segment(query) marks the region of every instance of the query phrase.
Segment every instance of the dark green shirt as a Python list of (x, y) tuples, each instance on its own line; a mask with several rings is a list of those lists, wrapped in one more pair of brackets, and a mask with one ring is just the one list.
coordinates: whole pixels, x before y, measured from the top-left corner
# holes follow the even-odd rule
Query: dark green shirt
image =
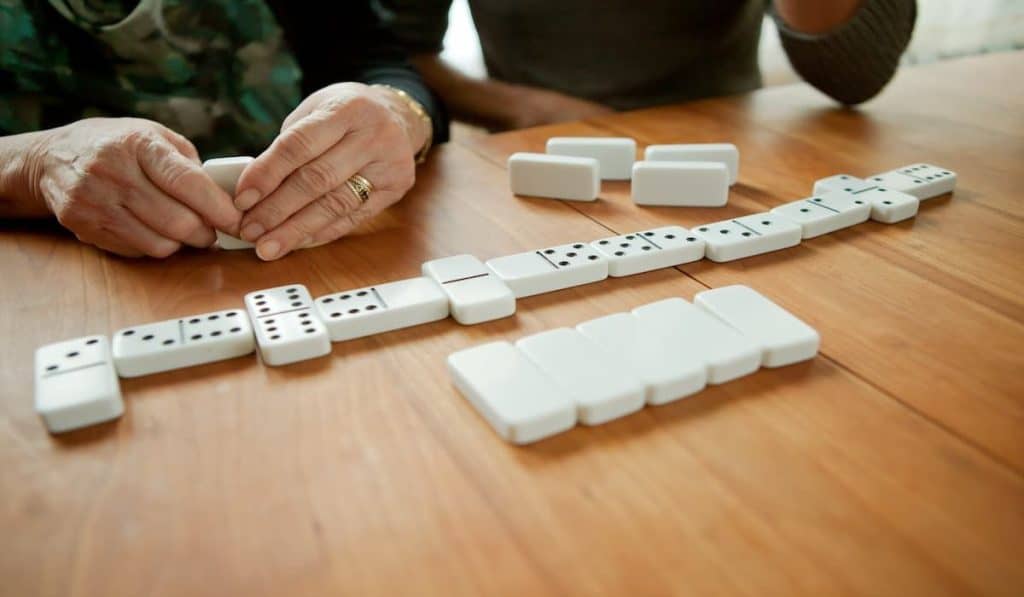
[[(758, 0), (469, 0), (489, 75), (507, 82), (550, 89), (622, 109), (627, 109), (749, 91), (762, 85), (756, 54), (767, 2)], [(875, 95), (892, 76), (911, 35), (916, 14), (915, 0), (866, 0), (852, 19), (827, 35), (815, 36), (793, 32), (779, 21), (781, 41), (794, 67), (807, 81), (842, 103), (856, 104)], [(388, 7), (388, 23), (413, 52), (427, 53), (440, 51), (450, 0), (379, 0)]]

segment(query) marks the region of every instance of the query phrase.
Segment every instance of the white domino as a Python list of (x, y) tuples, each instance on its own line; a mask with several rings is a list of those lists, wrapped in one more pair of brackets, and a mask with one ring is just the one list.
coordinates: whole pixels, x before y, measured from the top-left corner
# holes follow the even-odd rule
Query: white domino
[(774, 208), (770, 211), (801, 225), (803, 239), (809, 239), (864, 222), (871, 216), (871, 202), (859, 195), (840, 190), (836, 190), (819, 195), (789, 203)]
[(645, 402), (645, 388), (641, 381), (621, 362), (573, 329), (559, 328), (523, 338), (516, 342), (516, 347), (554, 381), (556, 385), (571, 396), (577, 406), (579, 422), (588, 425), (597, 425), (634, 412), (642, 408)]
[(508, 165), (512, 193), (517, 195), (581, 201), (594, 201), (600, 192), (600, 169), (598, 160), (591, 158), (519, 152), (509, 156)]
[(800, 243), (803, 231), (800, 225), (773, 213), (761, 213), (699, 226), (691, 231), (706, 241), (705, 253), (707, 258), (716, 262), (725, 262), (792, 247)]
[(749, 287), (740, 285), (734, 285), (698, 293), (694, 299), (694, 303), (724, 321), (755, 342), (762, 348), (762, 365), (766, 367), (780, 367), (811, 359), (817, 354), (821, 338), (814, 329), (784, 309)]
[(207, 313), (125, 328), (114, 333), (112, 344), (112, 352), (118, 374), (122, 377), (136, 377), (228, 359), (251, 354), (255, 349), (253, 329), (248, 316), (244, 311), (236, 309)]
[(124, 408), (119, 385), (107, 339), (103, 336), (90, 336), (42, 346), (35, 351), (35, 382), (34, 395), (35, 409), (51, 433), (59, 433), (115, 419), (122, 415)]
[(330, 339), (326, 327), (316, 314), (312, 300), (306, 287), (300, 284), (290, 285), (255, 291), (245, 295), (245, 304), (251, 318), (261, 357), (267, 365), (278, 366), (319, 357), (330, 353)]
[(754, 372), (759, 368), (763, 351), (759, 345), (709, 313), (680, 298), (670, 298), (634, 309), (632, 313), (647, 325), (661, 329), (664, 333), (680, 340), (680, 359), (703, 361), (708, 369), (707, 381), (711, 384), (720, 384)]
[(655, 229), (593, 241), (591, 245), (607, 258), (609, 275), (613, 277), (622, 277), (697, 261), (703, 258), (705, 253), (705, 240), (684, 228), (677, 226), (668, 226)]
[(663, 404), (697, 393), (705, 387), (707, 379), (707, 366), (700, 354), (700, 344), (684, 337), (673, 335), (650, 318), (644, 320), (629, 313), (618, 313), (579, 324), (576, 329), (584, 336), (610, 353), (618, 361), (624, 364), (645, 385), (646, 403), (653, 405)]
[(424, 276), (380, 285), (341, 292), (317, 298), (315, 302), (317, 313), (328, 329), (331, 341), (337, 342), (400, 329), (444, 319), (449, 313), (448, 298), (435, 281)]
[[(202, 165), (205, 172), (227, 193), (233, 198), (235, 194), (237, 181), (243, 171), (255, 159), (247, 156), (217, 158), (208, 160)], [(229, 250), (250, 249), (256, 245), (229, 235), (218, 230), (216, 233), (218, 246), (222, 249)]]
[(691, 162), (641, 161), (633, 164), (632, 191), (632, 200), (638, 205), (667, 206), (691, 206), (714, 207), (724, 206), (727, 202), (729, 189), (728, 178), (729, 174), (725, 165), (718, 162)]
[(918, 213), (920, 200), (912, 195), (883, 187), (873, 187), (857, 193), (856, 196), (871, 203), (871, 219), (882, 223), (893, 224), (914, 217)]
[(466, 254), (429, 261), (422, 265), (422, 274), (436, 282), (448, 298), (450, 314), (458, 322), (465, 325), (476, 324), (513, 315), (516, 309), (515, 296), (511, 289), (484, 264), (474, 256)]
[(875, 187), (875, 184), (848, 174), (839, 174), (822, 179), (817, 180), (814, 185), (812, 192), (813, 195), (819, 195), (833, 191), (845, 191), (849, 193), (858, 193)]
[(553, 137), (548, 140), (546, 146), (547, 154), (556, 155), (595, 158), (599, 163), (599, 175), (602, 180), (630, 180), (632, 169), (636, 156), (636, 143), (634, 139), (622, 137), (607, 138), (597, 137)]
[(687, 144), (651, 145), (646, 148), (644, 157), (645, 161), (670, 161), (687, 162), (691, 161), (706, 162), (718, 162), (724, 164), (729, 172), (729, 185), (734, 184), (738, 181), (739, 163), (739, 152), (735, 144), (721, 143), (712, 144)]
[(957, 180), (956, 172), (928, 164), (914, 164), (905, 167), (868, 177), (866, 181), (885, 188), (902, 192), (912, 195), (921, 200), (925, 200), (952, 192), (955, 188)]
[(516, 297), (520, 298), (600, 281), (608, 277), (608, 261), (604, 256), (586, 243), (574, 243), (490, 259), (486, 264), (512, 291)]
[(570, 397), (522, 353), (507, 342), (501, 341), (478, 346), (451, 354), (447, 360), (449, 371), (458, 390), (505, 440), (517, 444), (527, 444), (570, 429), (575, 425), (577, 417), (576, 405)]

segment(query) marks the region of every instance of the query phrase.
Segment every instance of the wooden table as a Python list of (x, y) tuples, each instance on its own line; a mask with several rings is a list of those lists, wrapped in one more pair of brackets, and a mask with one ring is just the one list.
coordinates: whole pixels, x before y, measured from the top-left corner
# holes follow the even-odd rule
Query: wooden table
[[(2, 236), (2, 442), (0, 446), (0, 595), (144, 595), (735, 595), (1022, 595), (1024, 579), (1024, 55), (1016, 52), (905, 70), (883, 95), (859, 111), (843, 110), (804, 85), (499, 135), (437, 149), (413, 193), (363, 232), (329, 246), (264, 264), (248, 253), (189, 252), (164, 261), (113, 259), (43, 225), (6, 224)], [(814, 179), (840, 172), (866, 174), (925, 160), (957, 170), (961, 180), (954, 196), (928, 201), (915, 220), (890, 226), (870, 222), (776, 253), (725, 264), (698, 263), (520, 300), (516, 317), (465, 328), (450, 320), (335, 345), (329, 358), (278, 368), (263, 367), (255, 356), (122, 382), (127, 412), (119, 421), (56, 437), (48, 435), (32, 410), (32, 351), (43, 343), (186, 314), (240, 306), (244, 292), (294, 282), (306, 283), (314, 295), (417, 275), (422, 261), (467, 251), (482, 258), (673, 223), (688, 226), (751, 213), (807, 195)], [(750, 284), (816, 327), (824, 337), (821, 354), (811, 362), (756, 374), (601, 426), (575, 430), (527, 447), (507, 446), (450, 386), (443, 358), (456, 349), (568, 325), (663, 298), (734, 283)], [(734, 141), (742, 151), (741, 176), (725, 209), (637, 208), (628, 200), (628, 183), (606, 183), (600, 201), (588, 205), (515, 198), (508, 191), (504, 160), (514, 150), (540, 150), (549, 135), (623, 134), (644, 143)]]

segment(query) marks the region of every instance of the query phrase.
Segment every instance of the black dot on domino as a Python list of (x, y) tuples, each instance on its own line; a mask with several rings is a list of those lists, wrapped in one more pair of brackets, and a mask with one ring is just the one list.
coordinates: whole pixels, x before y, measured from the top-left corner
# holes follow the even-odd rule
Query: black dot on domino
[(193, 340), (198, 340), (202, 338), (202, 334), (193, 334), (190, 339)]
[(88, 345), (93, 345), (97, 343), (98, 341), (98, 340), (94, 338), (89, 340), (85, 343)]
[(616, 251), (614, 254), (617, 256), (622, 256), (626, 254), (622, 251)]
[(126, 330), (123, 334), (123, 336), (130, 336), (135, 334), (135, 330)]
[(149, 334), (142, 337), (142, 338), (144, 341), (148, 341), (154, 339), (154, 336), (151, 334)]
[(587, 259), (592, 260), (597, 260), (599, 257), (596, 255), (591, 255), (587, 257), (589, 258)]
[(73, 358), (79, 356), (80, 353), (76, 351), (72, 351), (72, 352), (67, 353), (66, 357), (69, 358)]
[(569, 262), (563, 260), (558, 263), (559, 266), (568, 266), (569, 264)]
[(809, 211), (809, 209), (807, 208), (801, 208), (800, 211), (805, 213)]

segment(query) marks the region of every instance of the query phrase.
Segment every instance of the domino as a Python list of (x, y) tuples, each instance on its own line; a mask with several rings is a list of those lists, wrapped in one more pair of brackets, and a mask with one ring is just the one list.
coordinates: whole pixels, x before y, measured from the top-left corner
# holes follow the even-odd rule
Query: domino
[(957, 180), (956, 172), (928, 164), (914, 164), (905, 167), (868, 177), (868, 181), (879, 186), (909, 194), (923, 201), (935, 197), (952, 192), (955, 188)]
[(527, 444), (570, 429), (576, 424), (577, 414), (576, 405), (566, 393), (554, 385), (553, 381), (522, 353), (507, 342), (499, 341), (456, 352), (448, 357), (447, 364), (454, 385), (503, 439), (515, 444)]
[(918, 198), (906, 193), (881, 187), (873, 187), (855, 194), (856, 196), (869, 202), (871, 206), (870, 216), (872, 220), (888, 224), (896, 223), (914, 217), (918, 213), (920, 202)]
[(338, 342), (386, 332), (444, 319), (449, 313), (448, 298), (435, 281), (424, 276), (385, 284), (331, 294), (314, 300), (317, 314), (328, 330), (331, 341)]
[(121, 329), (113, 335), (112, 352), (117, 373), (122, 377), (130, 378), (229, 359), (250, 354), (256, 350), (252, 326), (247, 314), (240, 310), (224, 310)]
[(313, 301), (306, 287), (300, 284), (289, 285), (251, 292), (245, 296), (244, 300), (255, 331), (256, 341), (261, 357), (267, 365), (278, 366), (319, 357), (330, 353), (330, 339), (326, 327), (315, 313)]
[(793, 202), (773, 208), (771, 212), (791, 220), (802, 227), (802, 239), (809, 239), (858, 224), (867, 220), (871, 213), (871, 202), (860, 196), (841, 190), (836, 190), (824, 194)]
[(848, 174), (840, 174), (817, 180), (814, 185), (812, 195), (821, 195), (833, 191), (844, 191), (850, 193), (858, 193), (875, 187), (875, 184)]
[(800, 225), (773, 213), (761, 213), (699, 226), (692, 232), (706, 241), (705, 256), (714, 262), (725, 262), (792, 247), (800, 243), (803, 233)]
[(814, 329), (753, 289), (738, 284), (726, 287), (704, 291), (695, 295), (694, 303), (731, 326), (758, 344), (762, 350), (762, 365), (766, 367), (780, 367), (811, 359), (818, 353), (821, 338)]
[(700, 345), (684, 337), (671, 335), (650, 319), (641, 319), (630, 313), (618, 313), (582, 323), (576, 326), (577, 331), (612, 355), (615, 360), (624, 364), (645, 386), (645, 402), (651, 405), (665, 404), (699, 392), (705, 387), (707, 380), (707, 367), (700, 355)]
[(573, 329), (559, 328), (522, 338), (514, 345), (543, 372), (564, 392), (571, 396), (578, 409), (577, 419), (585, 425), (597, 425), (632, 413), (642, 408), (645, 402), (645, 388), (626, 366)]
[(121, 416), (124, 410), (122, 397), (107, 338), (103, 336), (89, 336), (42, 346), (35, 351), (34, 399), (35, 409), (51, 433), (60, 433), (115, 419)]
[(448, 299), (450, 314), (458, 322), (467, 326), (513, 315), (516, 309), (515, 295), (510, 288), (483, 263), (472, 255), (464, 254), (430, 261), (422, 264), (422, 274), (439, 284)]
[(670, 298), (634, 309), (632, 313), (646, 325), (659, 329), (665, 334), (681, 340), (678, 344), (682, 352), (678, 353), (678, 358), (693, 362), (703, 362), (707, 367), (707, 383), (720, 384), (754, 372), (759, 368), (762, 356), (761, 346), (705, 311), (680, 298)]
[(714, 144), (685, 144), (651, 145), (646, 148), (644, 157), (645, 161), (665, 161), (688, 162), (692, 161), (705, 162), (718, 162), (723, 164), (727, 167), (729, 174), (729, 185), (735, 184), (738, 180), (739, 162), (739, 152), (735, 144), (723, 143)]
[(668, 226), (636, 233), (606, 238), (591, 242), (591, 246), (603, 255), (607, 261), (609, 275), (613, 277), (622, 277), (697, 261), (704, 258), (706, 241), (681, 226)]
[(729, 174), (725, 165), (718, 162), (693, 162), (641, 161), (633, 164), (632, 199), (638, 205), (671, 206), (692, 206), (715, 207), (723, 206), (727, 203), (729, 186), (728, 179)]
[[(231, 196), (235, 196), (237, 181), (243, 171), (255, 159), (247, 156), (217, 158), (208, 160), (203, 163), (203, 169), (214, 181), (220, 187)], [(218, 247), (225, 250), (237, 250), (254, 248), (254, 244), (248, 242), (229, 235), (218, 230), (216, 234)]]
[(596, 199), (600, 191), (599, 161), (593, 158), (529, 153), (520, 152), (509, 156), (508, 165), (512, 193), (519, 195), (579, 201), (592, 201)]
[(491, 259), (486, 262), (486, 266), (498, 276), (512, 291), (516, 298), (521, 298), (603, 280), (608, 277), (608, 260), (588, 244), (575, 243)]
[(549, 155), (557, 155), (594, 158), (598, 160), (600, 178), (604, 180), (629, 180), (632, 172), (632, 167), (636, 157), (636, 143), (634, 139), (623, 137), (553, 137), (547, 141), (546, 150)]

